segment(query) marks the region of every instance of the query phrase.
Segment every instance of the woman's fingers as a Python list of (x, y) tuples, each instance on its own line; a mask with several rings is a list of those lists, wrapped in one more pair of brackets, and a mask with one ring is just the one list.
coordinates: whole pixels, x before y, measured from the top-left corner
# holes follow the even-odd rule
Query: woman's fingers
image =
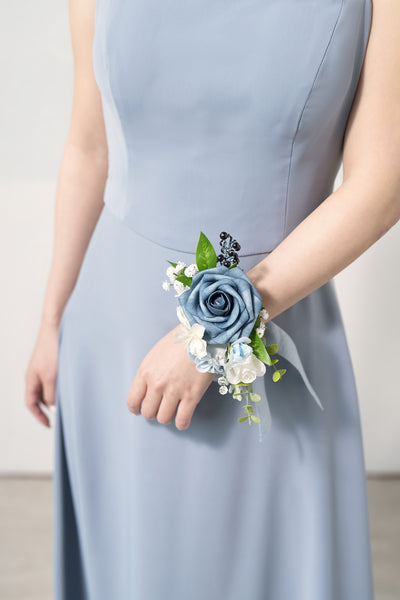
[(127, 402), (128, 408), (132, 413), (136, 415), (140, 414), (141, 405), (144, 398), (146, 394), (147, 386), (145, 378), (138, 372), (129, 390), (127, 397)]
[(156, 417), (161, 401), (163, 393), (164, 387), (161, 383), (157, 381), (147, 386), (146, 394), (143, 400), (141, 405), (140, 412), (145, 418), (149, 419), (153, 419)]
[(178, 429), (181, 430), (187, 429), (189, 426), (196, 407), (198, 403), (193, 396), (182, 399), (179, 404), (176, 415), (175, 420), (175, 424)]
[(28, 409), (38, 421), (46, 427), (50, 427), (50, 421), (47, 415), (43, 411), (40, 406), (43, 401), (42, 398), (42, 386), (41, 382), (39, 378), (36, 374), (29, 374), (26, 379), (25, 394), (25, 403)]
[(168, 424), (172, 423), (178, 405), (180, 400), (179, 396), (177, 394), (169, 393), (170, 394), (163, 395), (159, 409), (156, 417), (160, 424)]

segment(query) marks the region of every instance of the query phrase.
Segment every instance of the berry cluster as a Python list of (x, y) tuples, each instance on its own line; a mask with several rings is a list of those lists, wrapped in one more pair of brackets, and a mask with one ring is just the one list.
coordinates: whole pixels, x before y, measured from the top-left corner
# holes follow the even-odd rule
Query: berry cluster
[(234, 240), (231, 235), (224, 231), (220, 233), (220, 239), (221, 253), (217, 256), (217, 261), (227, 267), (231, 267), (234, 263), (239, 264), (239, 258), (237, 253), (241, 247), (237, 240)]

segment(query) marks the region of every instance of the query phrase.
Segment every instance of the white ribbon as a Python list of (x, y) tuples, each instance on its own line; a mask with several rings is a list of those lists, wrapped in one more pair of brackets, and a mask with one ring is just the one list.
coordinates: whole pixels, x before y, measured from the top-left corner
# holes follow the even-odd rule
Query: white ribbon
[[(286, 359), (298, 370), (307, 389), (318, 405), (322, 410), (324, 409), (318, 396), (311, 384), (306, 373), (294, 341), (288, 333), (271, 320), (266, 325), (266, 331), (269, 332), (267, 346), (274, 343), (278, 344), (279, 347), (277, 353)], [(252, 384), (257, 386), (259, 382), (264, 387), (260, 392), (261, 400), (255, 404), (257, 416), (260, 418), (259, 429), (259, 442), (263, 441), (271, 426), (271, 414), (265, 389), (264, 381), (257, 382), (263, 378), (257, 378)], [(277, 385), (280, 385), (278, 380)]]

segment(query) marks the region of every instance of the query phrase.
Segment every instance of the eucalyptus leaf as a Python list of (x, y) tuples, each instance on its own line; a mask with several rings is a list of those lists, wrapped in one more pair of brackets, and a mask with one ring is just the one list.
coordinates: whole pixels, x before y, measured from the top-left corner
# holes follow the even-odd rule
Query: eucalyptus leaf
[(217, 256), (215, 251), (211, 243), (204, 233), (200, 231), (200, 236), (198, 242), (196, 250), (196, 263), (198, 267), (199, 271), (215, 267), (217, 263)]
[(240, 423), (248, 421), (248, 417), (246, 416), (244, 417), (242, 417), (238, 418), (238, 422)]
[(243, 409), (246, 414), (250, 414), (254, 413), (254, 408), (250, 405), (245, 405), (243, 408)]
[(249, 396), (251, 401), (256, 402), (260, 401), (261, 400), (261, 396), (259, 394), (255, 393), (250, 393), (250, 395)]
[(269, 355), (271, 355), (275, 354), (278, 350), (279, 347), (278, 344), (270, 344), (272, 345), (268, 345), (266, 349)]
[(260, 423), (260, 418), (258, 416), (252, 415), (251, 416), (252, 421), (256, 423)]
[(274, 372), (272, 376), (273, 381), (275, 382), (281, 379), (281, 375), (279, 371), (280, 370), (278, 370)]

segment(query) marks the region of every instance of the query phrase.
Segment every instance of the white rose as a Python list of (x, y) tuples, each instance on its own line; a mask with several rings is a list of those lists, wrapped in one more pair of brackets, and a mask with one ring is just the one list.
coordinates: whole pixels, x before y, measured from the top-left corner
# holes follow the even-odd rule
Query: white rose
[(225, 366), (225, 374), (230, 384), (238, 384), (239, 382), (250, 383), (254, 381), (256, 377), (264, 375), (266, 371), (266, 365), (261, 361), (252, 353), (244, 360), (240, 362), (229, 361)]

